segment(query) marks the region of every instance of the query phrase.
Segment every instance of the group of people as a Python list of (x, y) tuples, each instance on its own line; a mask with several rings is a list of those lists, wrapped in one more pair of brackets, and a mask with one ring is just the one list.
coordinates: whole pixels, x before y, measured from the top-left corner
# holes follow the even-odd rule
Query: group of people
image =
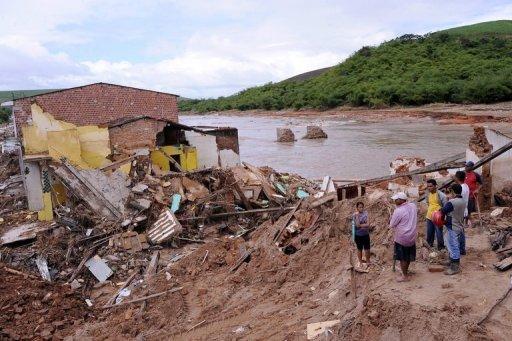
[[(457, 274), (460, 270), (459, 266), (461, 256), (466, 254), (466, 245), (465, 228), (471, 225), (471, 213), (475, 212), (478, 206), (477, 198), (482, 182), (481, 176), (473, 171), (474, 163), (470, 161), (466, 163), (464, 171), (457, 171), (454, 177), (454, 182), (446, 193), (439, 189), (435, 180), (430, 178), (427, 182), (427, 192), (425, 198), (427, 204), (426, 223), (426, 241), (433, 249), (436, 240), (438, 250), (447, 249), (449, 257), (444, 274), (449, 275)], [(394, 230), (394, 260), (400, 262), (401, 273), (398, 277), (397, 282), (409, 281), (409, 266), (416, 258), (417, 220), (417, 205), (413, 202), (409, 202), (407, 195), (403, 192), (394, 194), (391, 198), (394, 202), (396, 207), (391, 217), (389, 227)], [(358, 258), (360, 266), (368, 265), (370, 261), (370, 228), (368, 212), (364, 210), (364, 202), (358, 202), (352, 221), (352, 235), (358, 251)], [(433, 218), (437, 215), (441, 217), (441, 223)]]

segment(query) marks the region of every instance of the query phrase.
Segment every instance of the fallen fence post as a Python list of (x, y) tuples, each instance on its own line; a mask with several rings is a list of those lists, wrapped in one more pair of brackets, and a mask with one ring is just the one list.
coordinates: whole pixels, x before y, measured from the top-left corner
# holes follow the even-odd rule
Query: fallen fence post
[(422, 174), (435, 172), (436, 171), (449, 169), (454, 168), (460, 168), (464, 166), (464, 165), (460, 163), (454, 164), (455, 161), (459, 159), (464, 158), (465, 153), (460, 153), (431, 164), (425, 167), (408, 172), (404, 173), (398, 173), (386, 176), (370, 179), (358, 181), (351, 183), (342, 185), (337, 188), (342, 188), (352, 186), (355, 184), (361, 185), (370, 183), (374, 183), (391, 180), (403, 177)]
[(136, 299), (128, 301), (125, 301), (118, 304), (112, 304), (104, 306), (103, 309), (109, 309), (109, 308), (121, 306), (129, 304), (136, 303), (161, 296), (168, 293), (173, 293), (179, 291), (183, 289), (183, 287), (177, 287), (179, 288), (175, 288), (158, 293), (150, 295)]
[(490, 315), (495, 308), (502, 302), (506, 299), (508, 295), (512, 290), (512, 275), (511, 277), (509, 286), (507, 290), (493, 305), (489, 310), (485, 316), (477, 322), (477, 325), (480, 325), (487, 320)]

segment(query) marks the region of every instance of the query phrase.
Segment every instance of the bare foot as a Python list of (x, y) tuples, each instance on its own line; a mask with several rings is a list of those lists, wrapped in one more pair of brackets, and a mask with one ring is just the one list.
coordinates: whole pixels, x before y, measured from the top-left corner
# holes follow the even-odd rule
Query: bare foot
[(399, 282), (405, 282), (409, 281), (409, 278), (407, 276), (399, 275), (398, 277), (397, 275), (396, 281)]

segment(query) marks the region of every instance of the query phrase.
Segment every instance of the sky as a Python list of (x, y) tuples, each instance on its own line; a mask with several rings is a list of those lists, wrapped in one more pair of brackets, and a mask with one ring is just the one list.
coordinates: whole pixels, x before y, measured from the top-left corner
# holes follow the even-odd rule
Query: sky
[(95, 82), (107, 82), (173, 93), (187, 98), (207, 98), (229, 95), (248, 87), (279, 81), (304, 72), (337, 64), (364, 45), (375, 45), (407, 33), (421, 34), (451, 27), (498, 19), (512, 19), (512, 0), (390, 1), (318, 0), (314, 1), (290, 0), (218, 0), (214, 1), (186, 0), (137, 0), (0, 0), (0, 90), (62, 88), (82, 85)]

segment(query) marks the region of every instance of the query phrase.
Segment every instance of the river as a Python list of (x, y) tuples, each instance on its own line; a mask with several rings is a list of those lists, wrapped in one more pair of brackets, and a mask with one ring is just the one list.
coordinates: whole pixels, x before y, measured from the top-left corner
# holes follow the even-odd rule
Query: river
[[(402, 120), (397, 119), (381, 122), (368, 122), (354, 121), (341, 118), (286, 118), (258, 116), (241, 116), (225, 115), (180, 115), (180, 122), (189, 125), (229, 126), (238, 128), (241, 160), (259, 166), (269, 166), (281, 172), (293, 172), (309, 178), (320, 178), (327, 174), (336, 179), (365, 179), (389, 174), (389, 163), (398, 156), (416, 156), (425, 158), (429, 163), (464, 151), (473, 129), (467, 125), (439, 125), (430, 118)], [(301, 139), (306, 130), (306, 126), (313, 124), (320, 125), (328, 135), (328, 139), (310, 140)], [(296, 143), (276, 143), (276, 131), (277, 127), (290, 127), (294, 132), (297, 139)]]

